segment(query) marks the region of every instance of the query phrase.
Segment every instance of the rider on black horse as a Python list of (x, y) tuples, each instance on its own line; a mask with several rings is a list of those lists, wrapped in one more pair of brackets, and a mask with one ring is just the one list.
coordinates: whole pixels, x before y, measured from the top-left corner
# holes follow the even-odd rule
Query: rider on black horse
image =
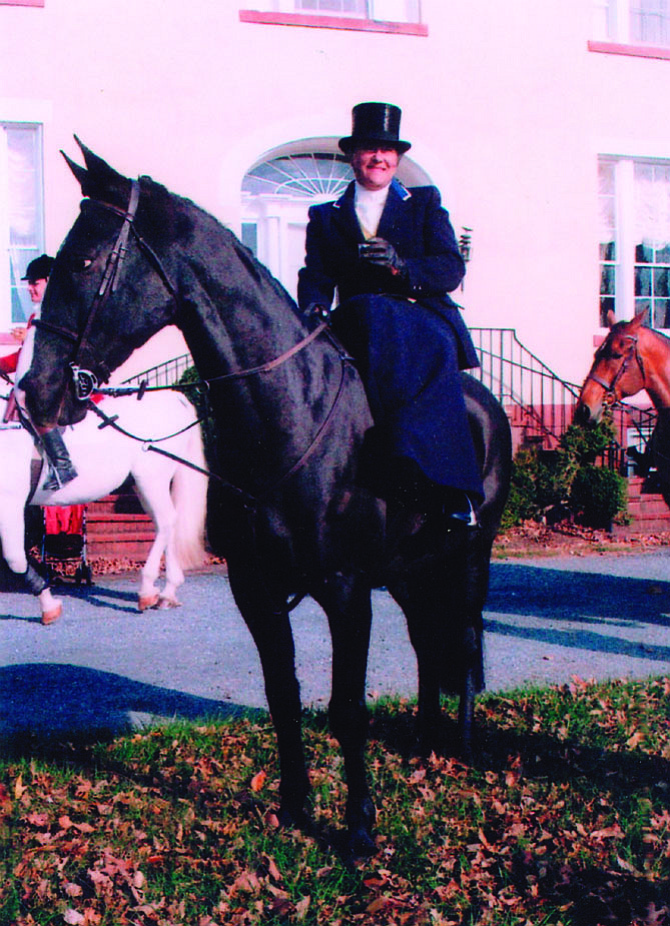
[(307, 229), (305, 266), (299, 273), (298, 297), (301, 310), (327, 318), (337, 289), (339, 303), (332, 315), (332, 328), (356, 359), (367, 393), (376, 426), (368, 432), (363, 450), (367, 480), (378, 495), (429, 511), (439, 507), (448, 517), (476, 525), (474, 510), (483, 497), (482, 481), (469, 429), (459, 370), (480, 365), (472, 341), (455, 302), (446, 294), (459, 286), (466, 270), (448, 214), (441, 206), (439, 190), (431, 186), (407, 189), (394, 178), (400, 158), (411, 145), (399, 139), (401, 109), (391, 104), (372, 102), (354, 106), (352, 135), (338, 142), (351, 162), (355, 178), (339, 200), (311, 207)]

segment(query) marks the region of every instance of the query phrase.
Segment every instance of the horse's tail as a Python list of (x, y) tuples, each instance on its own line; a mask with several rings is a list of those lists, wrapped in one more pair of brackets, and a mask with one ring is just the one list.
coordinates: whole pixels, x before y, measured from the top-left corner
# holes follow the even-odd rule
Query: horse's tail
[[(208, 477), (186, 465), (177, 465), (171, 488), (172, 497), (177, 512), (176, 539), (176, 551), (182, 569), (194, 569), (203, 565), (205, 558), (205, 533)], [(201, 428), (197, 426), (190, 429), (188, 447), (185, 458), (196, 466), (205, 469), (206, 465)]]

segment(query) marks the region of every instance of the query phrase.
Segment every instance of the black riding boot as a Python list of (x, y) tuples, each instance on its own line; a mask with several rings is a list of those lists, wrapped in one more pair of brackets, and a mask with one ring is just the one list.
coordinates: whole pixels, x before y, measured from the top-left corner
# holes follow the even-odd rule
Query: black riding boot
[(50, 468), (49, 475), (42, 488), (46, 491), (54, 491), (73, 480), (78, 474), (73, 465), (59, 429), (55, 428), (45, 432), (40, 436)]

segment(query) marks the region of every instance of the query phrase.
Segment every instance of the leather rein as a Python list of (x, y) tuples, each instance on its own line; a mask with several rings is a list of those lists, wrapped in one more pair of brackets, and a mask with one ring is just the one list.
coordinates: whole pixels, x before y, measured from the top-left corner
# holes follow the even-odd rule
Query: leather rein
[[(216, 474), (195, 465), (127, 431), (116, 423), (116, 418), (105, 415), (90, 399), (94, 392), (118, 396), (137, 393), (139, 400), (145, 392), (168, 387), (151, 387), (144, 382), (137, 387), (105, 387), (100, 385), (98, 378), (92, 370), (82, 367), (80, 363), (98, 312), (104, 307), (110, 295), (116, 291), (127, 252), (131, 233), (142, 251), (153, 266), (174, 301), (178, 302), (177, 292), (155, 251), (136, 229), (135, 220), (140, 197), (140, 182), (132, 179), (128, 208), (124, 210), (104, 201), (88, 199), (91, 204), (120, 216), (123, 221), (115, 243), (109, 255), (100, 285), (93, 300), (86, 324), (81, 335), (65, 327), (39, 319), (32, 321), (35, 326), (56, 334), (76, 345), (75, 358), (70, 363), (77, 401), (87, 402), (91, 408), (102, 420), (101, 428), (110, 426), (130, 438), (144, 443), (147, 449), (161, 454), (218, 480), (244, 500), (245, 504), (256, 503), (273, 492), (303, 467), (318, 445), (335, 411), (343, 391), (345, 364), (351, 359), (338, 347), (342, 362), (340, 381), (333, 401), (312, 442), (301, 456), (284, 474), (257, 497), (253, 497)], [(329, 328), (327, 321), (323, 321), (297, 343), (275, 358), (256, 366), (193, 382), (190, 386), (204, 385), (208, 387), (214, 382), (232, 381), (272, 371), (300, 352)], [(107, 378), (110, 372), (103, 361), (100, 366)], [(175, 434), (158, 439), (166, 440)]]
[(585, 381), (592, 380), (605, 391), (605, 404), (610, 406), (618, 401), (616, 394), (616, 386), (627, 370), (630, 359), (634, 357), (637, 363), (644, 382), (646, 375), (643, 360), (638, 349), (638, 339), (637, 335), (624, 334), (621, 337), (632, 342), (633, 346), (633, 350), (626, 354), (622, 361), (621, 365), (615, 373), (610, 383), (608, 383), (602, 378), (591, 372), (587, 376)]

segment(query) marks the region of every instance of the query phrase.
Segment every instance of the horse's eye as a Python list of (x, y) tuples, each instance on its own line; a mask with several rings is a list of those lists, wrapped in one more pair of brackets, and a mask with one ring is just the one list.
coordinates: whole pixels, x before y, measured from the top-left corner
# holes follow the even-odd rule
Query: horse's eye
[(70, 261), (70, 265), (72, 270), (77, 273), (84, 272), (92, 265), (93, 261), (92, 259), (84, 257), (77, 257), (73, 256)]

